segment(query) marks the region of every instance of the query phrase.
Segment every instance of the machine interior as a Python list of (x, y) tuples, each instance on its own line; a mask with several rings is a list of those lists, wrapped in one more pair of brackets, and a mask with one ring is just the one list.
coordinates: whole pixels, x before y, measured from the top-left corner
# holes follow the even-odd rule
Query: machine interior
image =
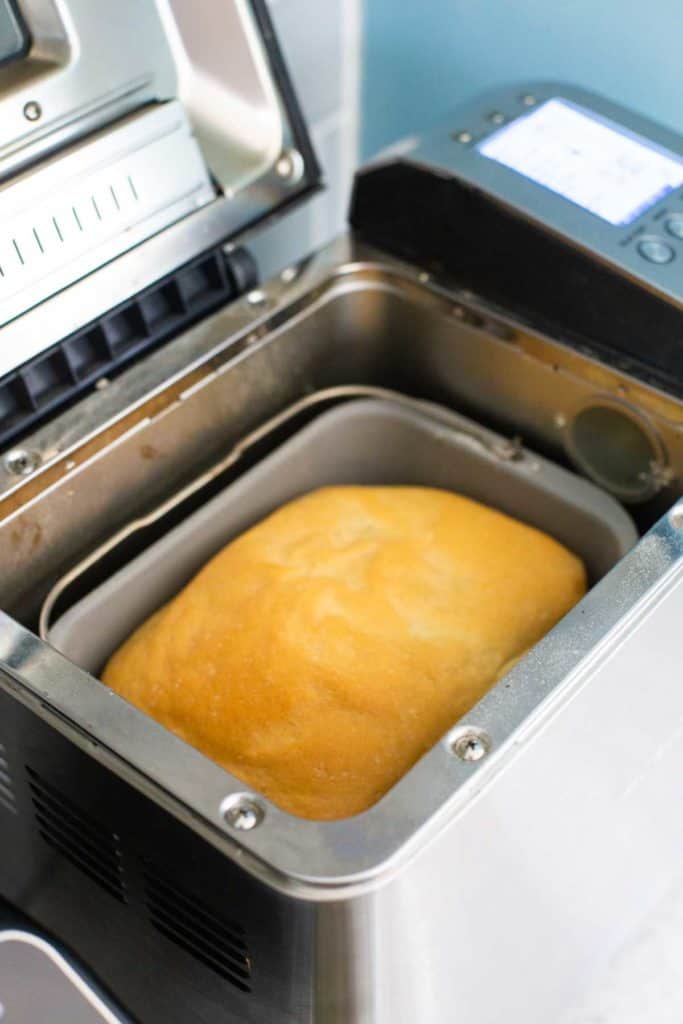
[[(209, 317), (31, 435), (24, 442), (41, 465), (23, 481), (2, 476), (0, 548), (4, 566), (0, 607), (18, 622), (16, 646), (6, 658), (22, 666), (27, 657), (53, 663), (59, 680), (48, 672), (42, 704), (46, 714), (58, 696), (59, 718), (80, 724), (81, 733), (122, 756), (144, 786), (153, 778), (222, 830), (229, 829), (220, 811), (233, 777), (132, 706), (113, 696), (92, 677), (44, 644), (50, 623), (307, 422), (309, 409), (291, 417), (291, 406), (325, 389), (366, 386), (429, 400), (494, 428), (506, 438), (511, 459), (521, 439), (528, 448), (576, 468), (577, 432), (580, 456), (590, 463), (597, 442), (617, 445), (620, 437), (638, 437), (638, 445), (621, 444), (616, 487), (640, 481), (642, 501), (628, 506), (642, 534), (659, 521), (680, 494), (683, 464), (681, 403), (579, 353), (508, 320), (475, 299), (442, 289), (414, 268), (392, 260), (351, 238), (344, 238), (305, 263)], [(644, 568), (658, 540), (650, 538), (627, 555), (477, 706), (477, 719), (501, 741), (512, 733), (618, 621), (649, 573)], [(453, 793), (452, 758), (445, 743), (437, 743), (369, 813), (382, 821), (380, 851), (370, 840), (353, 865), (377, 863), (415, 827), (404, 797), (415, 786), (421, 787), (425, 820)], [(331, 857), (337, 871), (339, 852), (327, 843), (325, 830), (270, 806), (268, 819), (275, 834), (286, 837), (286, 857)], [(593, 409), (612, 411), (597, 418), (620, 427), (606, 436), (574, 427), (579, 416)], [(249, 845), (270, 847), (270, 828), (250, 834)], [(337, 823), (356, 832), (355, 817)], [(286, 412), (274, 431), (269, 421)]]
[[(305, 422), (307, 413), (289, 418), (238, 459), (220, 463), (246, 435), (299, 400), (319, 390), (342, 385), (375, 385), (433, 401), (465, 414), (578, 471), (586, 467), (618, 497), (640, 488), (641, 501), (628, 507), (643, 532), (672, 504), (680, 488), (683, 459), (681, 403), (472, 305), (467, 307), (381, 264), (344, 265), (248, 332), (214, 347), (210, 358), (144, 401), (134, 401), (136, 388), (168, 369), (169, 360), (183, 360), (219, 339), (236, 314), (228, 307), (118, 379), (102, 394), (94, 394), (47, 426), (32, 439), (54, 457), (31, 482), (6, 495), (0, 537), (6, 571), (2, 584), (2, 607), (35, 630), (40, 605), (54, 582), (110, 537), (143, 515), (151, 521), (98, 563), (100, 575), (119, 565)], [(80, 445), (74, 443), (77, 426), (102, 413), (105, 404), (118, 404), (125, 414)], [(151, 513), (184, 487), (188, 489), (166, 514)], [(615, 453), (615, 477), (610, 480), (603, 453), (611, 447)], [(83, 587), (66, 588), (74, 600)]]

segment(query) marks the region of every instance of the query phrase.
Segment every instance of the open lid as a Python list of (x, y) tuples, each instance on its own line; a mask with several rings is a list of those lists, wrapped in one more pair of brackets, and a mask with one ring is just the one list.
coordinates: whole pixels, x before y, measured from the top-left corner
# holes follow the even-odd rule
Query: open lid
[(116, 0), (0, 0), (0, 93), (0, 325), (5, 324), (162, 230), (212, 204), (219, 209), (223, 240), (305, 194), (319, 184), (319, 171), (263, 0)]

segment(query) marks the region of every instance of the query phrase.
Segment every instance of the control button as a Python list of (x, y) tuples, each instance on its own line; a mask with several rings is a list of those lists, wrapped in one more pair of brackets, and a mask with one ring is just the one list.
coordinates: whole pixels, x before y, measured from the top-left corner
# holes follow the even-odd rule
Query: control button
[(665, 228), (669, 234), (678, 239), (683, 239), (683, 214), (676, 214), (669, 217), (665, 222)]
[(637, 246), (637, 250), (642, 257), (650, 262), (658, 264), (665, 264), (671, 262), (675, 257), (675, 253), (672, 247), (662, 240), (656, 239), (646, 239), (639, 242)]

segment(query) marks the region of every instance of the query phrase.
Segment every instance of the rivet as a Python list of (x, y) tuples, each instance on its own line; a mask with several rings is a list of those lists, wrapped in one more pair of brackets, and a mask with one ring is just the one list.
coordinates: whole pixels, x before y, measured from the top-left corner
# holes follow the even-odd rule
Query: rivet
[(101, 391), (107, 389), (111, 383), (107, 377), (103, 377), (96, 381), (94, 386), (96, 390)]
[(520, 97), (521, 103), (525, 106), (530, 107), (535, 105), (538, 99), (532, 94), (525, 94)]
[(263, 305), (266, 301), (266, 293), (259, 289), (257, 289), (249, 292), (246, 296), (246, 300), (249, 305), (256, 306)]
[(670, 519), (671, 523), (675, 529), (683, 530), (683, 505), (678, 505), (670, 512)]
[(555, 426), (559, 429), (564, 429), (567, 425), (567, 419), (565, 415), (561, 413), (557, 413), (554, 417), (554, 422)]
[(21, 449), (16, 449), (9, 452), (4, 458), (4, 465), (7, 471), (13, 475), (20, 476), (27, 476), (34, 472), (41, 464), (41, 457), (37, 452)]
[(490, 752), (492, 745), (491, 738), (485, 730), (472, 726), (464, 726), (450, 736), (450, 750), (460, 759), (467, 762), (476, 762), (482, 759)]
[(296, 149), (291, 149), (283, 152), (278, 159), (275, 165), (275, 169), (278, 176), (284, 181), (291, 185), (298, 183), (302, 179), (305, 169), (305, 164), (302, 156)]
[(502, 125), (506, 120), (505, 116), (502, 112), (498, 111), (494, 111), (489, 114), (487, 119), (492, 123), (496, 125)]
[(233, 794), (225, 799), (221, 805), (220, 812), (227, 824), (238, 831), (250, 831), (259, 825), (265, 817), (265, 811), (262, 805), (254, 798), (245, 794)]
[(418, 278), (419, 282), (424, 284), (430, 281), (430, 274), (424, 271), (420, 273)]
[(281, 279), (284, 283), (291, 283), (296, 279), (298, 275), (298, 271), (296, 267), (291, 266), (286, 268), (282, 271), (280, 275)]
[(454, 133), (452, 137), (458, 142), (462, 144), (467, 144), (472, 142), (473, 136), (469, 131), (465, 130), (461, 130), (461, 131)]
[(23, 108), (24, 117), (31, 122), (36, 122), (42, 117), (42, 109), (40, 105), (37, 101), (28, 101)]

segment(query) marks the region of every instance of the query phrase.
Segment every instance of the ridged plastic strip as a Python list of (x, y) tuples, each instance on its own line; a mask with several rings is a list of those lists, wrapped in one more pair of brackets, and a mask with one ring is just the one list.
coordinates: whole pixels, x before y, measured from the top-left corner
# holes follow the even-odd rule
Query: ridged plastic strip
[(203, 254), (67, 337), (0, 380), (0, 448), (5, 448), (45, 419), (70, 403), (102, 377), (111, 377), (136, 358), (177, 335), (199, 319), (254, 287), (257, 281), (256, 265), (246, 249), (236, 248), (227, 254), (219, 247)]

